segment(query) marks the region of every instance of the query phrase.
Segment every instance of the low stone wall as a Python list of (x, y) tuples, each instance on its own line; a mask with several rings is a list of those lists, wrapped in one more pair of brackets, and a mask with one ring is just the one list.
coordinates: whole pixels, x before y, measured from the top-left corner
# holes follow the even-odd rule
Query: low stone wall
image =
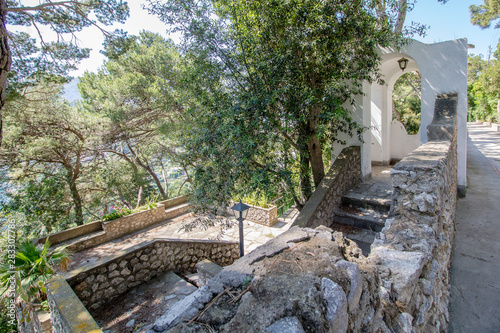
[(163, 204), (166, 209), (174, 206), (182, 204), (187, 202), (188, 198), (187, 196), (180, 196), (174, 198), (158, 202), (160, 203), (158, 204)]
[(71, 239), (86, 235), (95, 232), (99, 231), (103, 231), (102, 222), (100, 221), (96, 221), (79, 226), (46, 236), (35, 240), (36, 244), (44, 244), (48, 236), (49, 241), (52, 245), (61, 243)]
[(321, 225), (330, 225), (334, 212), (341, 204), (342, 198), (347, 192), (350, 189), (356, 185), (361, 181), (361, 152), (360, 147), (354, 146), (344, 149), (332, 165), (330, 169), (323, 179), (320, 184), (311, 197), (302, 209), (299, 215), (293, 224), (294, 226), (305, 227), (315, 227)]
[(60, 277), (56, 277), (47, 283), (47, 296), (49, 303), (52, 326), (52, 333), (102, 333), (102, 331), (79, 299), (65, 280)]
[(247, 215), (246, 219), (255, 223), (262, 224), (262, 225), (271, 226), (275, 224), (278, 220), (277, 211), (277, 206), (270, 206), (269, 208), (265, 208), (257, 206), (250, 205)]
[(387, 220), (386, 226), (380, 234), (380, 239), (373, 243), (369, 259), (379, 262), (392, 273), (388, 276), (382, 276), (381, 293), (394, 299), (402, 316), (406, 318), (408, 327), (418, 332), (446, 331), (449, 318), (448, 310), (450, 277), (449, 273), (455, 230), (455, 216), (457, 200), (457, 165), (456, 132), (452, 141), (438, 141), (426, 143), (396, 165), (391, 172), (395, 203), (393, 207), (395, 217)]
[[(66, 245), (68, 250), (74, 252), (78, 252), (86, 249), (140, 230), (188, 212), (190, 208), (185, 195), (158, 203), (156, 208), (135, 213), (113, 220), (104, 222), (100, 221), (93, 222), (34, 240), (37, 244), (43, 244), (48, 236), (51, 245)], [(175, 208), (175, 206), (182, 204), (182, 206)]]
[(114, 220), (103, 222), (103, 228), (106, 233), (106, 237), (109, 239), (114, 239), (128, 234), (166, 220), (165, 213), (165, 206), (158, 203), (156, 208), (134, 213)]
[(221, 266), (231, 265), (239, 256), (239, 244), (235, 242), (200, 240), (156, 239), (149, 242), (142, 243), (128, 249), (114, 253), (102, 259), (91, 265), (85, 265), (63, 275), (84, 305), (90, 309), (95, 309), (131, 288), (149, 280), (162, 272), (169, 270), (183, 274), (196, 272), (196, 263), (208, 259)]

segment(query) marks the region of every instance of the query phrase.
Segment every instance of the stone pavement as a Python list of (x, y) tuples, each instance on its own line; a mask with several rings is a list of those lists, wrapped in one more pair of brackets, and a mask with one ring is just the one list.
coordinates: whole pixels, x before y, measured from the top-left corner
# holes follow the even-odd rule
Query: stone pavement
[(451, 267), (451, 291), (449, 332), (479, 332), (483, 333), (494, 332), (500, 332), (500, 172), (500, 132), (494, 132), (491, 128), (473, 123), (468, 123), (469, 132), (467, 166), (468, 187), (466, 197), (458, 201), (457, 210), (455, 243)]
[[(85, 263), (91, 264), (113, 252), (131, 247), (142, 242), (151, 240), (155, 238), (201, 239), (216, 239), (220, 232), (220, 228), (216, 226), (205, 229), (196, 229), (189, 231), (181, 230), (182, 224), (190, 222), (194, 218), (192, 213), (182, 215), (170, 220), (165, 221), (150, 227), (85, 250), (72, 255), (68, 268), (70, 270), (74, 269)], [(280, 217), (277, 223), (270, 227), (248, 221), (244, 221), (244, 236), (245, 254), (249, 252), (289, 229), (295, 219), (298, 215), (298, 211), (294, 208), (291, 208)], [(226, 230), (221, 240), (226, 240), (239, 241), (239, 235), (238, 222), (234, 221), (234, 223), (230, 229)]]

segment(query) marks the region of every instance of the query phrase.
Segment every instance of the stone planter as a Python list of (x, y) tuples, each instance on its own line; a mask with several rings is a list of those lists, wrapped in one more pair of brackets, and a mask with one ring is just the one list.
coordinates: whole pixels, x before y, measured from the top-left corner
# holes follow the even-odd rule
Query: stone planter
[(246, 220), (252, 221), (252, 222), (268, 226), (274, 225), (278, 220), (277, 211), (277, 207), (272, 205), (268, 208), (264, 208), (257, 206), (249, 205), (250, 207), (247, 214)]

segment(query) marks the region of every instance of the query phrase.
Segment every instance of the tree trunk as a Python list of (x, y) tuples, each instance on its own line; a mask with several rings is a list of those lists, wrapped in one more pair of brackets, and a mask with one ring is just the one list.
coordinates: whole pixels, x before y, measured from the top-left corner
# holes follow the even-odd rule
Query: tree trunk
[(5, 94), (7, 82), (7, 76), (11, 66), (11, 54), (10, 49), (8, 43), (8, 35), (5, 23), (7, 6), (6, 0), (0, 0), (0, 147), (1, 147), (3, 135), (2, 122), (2, 112), (5, 102)]
[(308, 145), (310, 156), (310, 162), (313, 175), (314, 184), (317, 189), (321, 181), (324, 177), (325, 173), (322, 154), (322, 146), (320, 141), (316, 135), (312, 135), (308, 141)]
[(309, 134), (307, 142), (309, 154), (309, 158), (311, 166), (315, 188), (319, 188), (318, 187), (325, 174), (322, 152), (322, 145), (317, 135), (317, 130), (318, 118), (321, 112), (322, 108), (322, 103), (318, 102), (310, 111), (308, 126), (308, 132)]
[(83, 225), (83, 209), (82, 200), (78, 191), (76, 184), (76, 180), (72, 175), (72, 174), (69, 170), (68, 173), (67, 179), (70, 189), (74, 205), (75, 215), (75, 221), (77, 225)]
[(127, 144), (129, 149), (134, 156), (134, 160), (135, 162), (149, 173), (155, 182), (162, 197), (162, 198), (166, 198), (166, 194), (162, 185), (161, 182), (156, 174), (152, 169), (147, 162), (143, 163), (137, 154), (132, 148), (130, 144)]
[(309, 167), (310, 169), (310, 162), (308, 157), (307, 156), (307, 151), (302, 151), (304, 152), (300, 152), (300, 186), (303, 198), (305, 203), (310, 197), (312, 193), (312, 188), (310, 178)]

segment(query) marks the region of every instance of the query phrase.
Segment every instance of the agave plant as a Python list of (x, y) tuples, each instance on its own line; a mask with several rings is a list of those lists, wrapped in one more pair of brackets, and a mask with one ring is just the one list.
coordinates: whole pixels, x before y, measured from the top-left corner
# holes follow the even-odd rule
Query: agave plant
[[(23, 308), (31, 309), (46, 299), (46, 292), (45, 283), (49, 280), (56, 274), (55, 267), (58, 266), (63, 269), (67, 268), (69, 254), (63, 246), (52, 251), (49, 250), (51, 244), (48, 240), (42, 245), (37, 245), (28, 240), (22, 241), (16, 244), (15, 248), (16, 252), (13, 262), (5, 255), (3, 262), (0, 266), (0, 297), (5, 297), (11, 289), (12, 283), (15, 283), (16, 300), (23, 302), (27, 307), (23, 306)], [(29, 313), (23, 313), (28, 315), (26, 320), (29, 320)]]

